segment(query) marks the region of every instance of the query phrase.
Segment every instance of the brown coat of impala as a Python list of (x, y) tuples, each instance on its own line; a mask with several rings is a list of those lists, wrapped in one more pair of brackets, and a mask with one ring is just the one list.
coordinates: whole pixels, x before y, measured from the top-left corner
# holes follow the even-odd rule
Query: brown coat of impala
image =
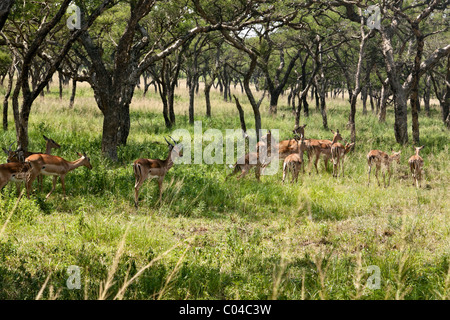
[(367, 155), (367, 159), (369, 168), (368, 173), (368, 187), (370, 183), (370, 175), (372, 166), (375, 165), (376, 167), (375, 175), (379, 186), (380, 184), (378, 177), (378, 173), (381, 167), (383, 170), (383, 177), (384, 187), (386, 187), (385, 174), (385, 170), (389, 171), (388, 172), (388, 182), (387, 187), (390, 183), (391, 174), (390, 165), (394, 161), (400, 162), (400, 156), (401, 152), (396, 152), (392, 151), (392, 155), (389, 156), (388, 154), (382, 151), (378, 150), (371, 150)]
[[(13, 143), (9, 146), (9, 150), (2, 148), (7, 156), (7, 162), (10, 163), (10, 162), (15, 163), (21, 162), (23, 163), (26, 158), (34, 154), (42, 154), (39, 152), (28, 152), (30, 151), (25, 152), (21, 150), (17, 150), (15, 151), (11, 149)], [(54, 140), (43, 135), (43, 137), (46, 142), (46, 147), (45, 154), (50, 155), (53, 149), (59, 149), (61, 146), (56, 142)], [(43, 175), (38, 175), (38, 182), (42, 192), (43, 179)], [(19, 193), (20, 186), (20, 182), (26, 180), (24, 179), (16, 181), (17, 190)]]
[(291, 184), (298, 181), (298, 175), (300, 171), (301, 167), (303, 167), (303, 174), (304, 172), (303, 152), (307, 149), (303, 135), (302, 134), (298, 142), (299, 148), (299, 152), (288, 155), (285, 159), (283, 165), (283, 175), (282, 182), (284, 183), (286, 176), (290, 172), (292, 176)]
[(345, 143), (347, 144), (343, 145), (340, 143), (334, 143), (331, 148), (331, 152), (333, 163), (333, 176), (337, 178), (339, 171), (339, 167), (341, 167), (342, 175), (343, 177), (344, 175), (344, 165), (345, 155), (352, 149), (355, 144), (356, 143)]
[(87, 167), (88, 169), (92, 169), (92, 165), (90, 163), (90, 159), (85, 154), (81, 154), (77, 152), (77, 154), (80, 158), (74, 161), (68, 161), (60, 157), (51, 155), (41, 154), (34, 154), (25, 159), (25, 163), (30, 165), (31, 167), (28, 173), (28, 176), (26, 184), (27, 192), (27, 197), (29, 197), (31, 191), (32, 183), (39, 174), (53, 176), (53, 186), (50, 192), (46, 195), (46, 200), (55, 189), (57, 177), (60, 177), (64, 197), (66, 197), (65, 186), (65, 177), (67, 173), (81, 166)]
[(27, 173), (26, 173), (29, 168), (26, 164), (22, 163), (14, 162), (10, 162), (12, 163), (1, 164), (0, 167), (0, 190), (10, 181), (14, 182), (19, 183), (26, 180)]
[[(11, 148), (14, 143), (13, 143), (9, 146), (9, 150), (5, 149), (7, 148), (2, 148), (4, 152), (7, 156), (7, 162), (24, 162), (24, 158), (25, 159), (31, 155), (36, 154), (41, 154), (41, 152), (32, 152), (28, 151), (26, 152), (19, 150), (14, 151)], [(43, 135), (43, 137), (46, 142), (46, 149), (44, 153), (50, 155), (53, 148), (54, 149), (59, 149), (61, 146), (56, 142), (54, 140)]]
[(424, 159), (419, 155), (420, 150), (425, 147), (423, 146), (419, 147), (415, 147), (416, 152), (415, 155), (411, 156), (408, 162), (412, 176), (413, 180), (413, 186), (415, 181), (415, 183), (417, 188), (421, 187), (421, 183), (423, 172)]
[(255, 176), (258, 181), (260, 181), (261, 167), (262, 169), (263, 165), (260, 160), (259, 153), (255, 152), (250, 152), (241, 157), (234, 165), (233, 168), (234, 168), (233, 172), (228, 175), (225, 180), (236, 174), (240, 172), (241, 174), (237, 177), (237, 181), (238, 180), (246, 176), (251, 169), (255, 166)]
[(170, 169), (173, 165), (173, 160), (178, 157), (183, 157), (182, 149), (182, 145), (177, 143), (173, 138), (171, 138), (175, 143), (175, 145), (172, 144), (164, 137), (168, 145), (168, 149), (169, 151), (166, 160), (141, 158), (134, 161), (133, 165), (133, 169), (135, 177), (135, 203), (136, 209), (138, 206), (138, 198), (139, 190), (144, 182), (148, 179), (158, 178), (159, 192), (159, 202), (162, 198), (162, 185), (164, 178), (166, 174)]

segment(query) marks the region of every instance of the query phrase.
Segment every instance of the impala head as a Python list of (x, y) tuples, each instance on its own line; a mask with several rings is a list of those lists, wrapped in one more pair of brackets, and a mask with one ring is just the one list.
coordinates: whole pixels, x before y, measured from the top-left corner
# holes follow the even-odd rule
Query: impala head
[(420, 150), (424, 148), (424, 145), (420, 147), (415, 147), (416, 155), (419, 155)]
[(81, 158), (82, 158), (82, 165), (83, 165), (89, 169), (91, 170), (92, 168), (92, 166), (90, 162), (90, 158), (86, 156), (86, 153), (85, 152), (82, 154), (78, 152), (77, 151), (77, 155)]
[(390, 157), (388, 158), (392, 161), (397, 161), (395, 162), (400, 163), (400, 159), (401, 151), (397, 152), (396, 152), (392, 150), (391, 151), (392, 153)]
[(351, 150), (352, 150), (355, 145), (355, 143), (346, 143), (344, 148), (345, 148), (344, 154), (345, 152), (345, 154), (347, 153)]
[(299, 149), (302, 150), (304, 150), (306, 147), (305, 138), (304, 140), (304, 135), (302, 134), (300, 135), (296, 134), (295, 136), (294, 134), (294, 139), (296, 140), (299, 145)]
[(46, 141), (48, 147), (57, 149), (61, 147), (61, 146), (52, 139), (49, 138), (44, 135), (43, 136), (43, 137)]
[(334, 143), (336, 143), (338, 141), (343, 140), (343, 139), (340, 133), (339, 132), (338, 128), (335, 133), (334, 131), (330, 129), (330, 130), (333, 134), (334, 135), (332, 141)]
[(293, 131), (293, 134), (296, 135), (300, 136), (304, 136), (304, 129), (307, 125), (308, 124), (304, 124), (304, 125), (296, 127)]
[(183, 157), (183, 152), (182, 147), (184, 146), (180, 143), (176, 141), (170, 136), (169, 136), (172, 140), (174, 143), (175, 144), (170, 143), (164, 136), (164, 138), (168, 145), (169, 150), (170, 154), (171, 152), (172, 158), (180, 157)]
[(13, 142), (9, 147), (9, 149), (3, 148), (2, 149), (7, 156), (7, 161), (8, 163), (13, 162), (20, 162), (18, 161), (19, 160), (15, 161), (15, 154), (16, 152), (12, 150), (12, 145), (16, 142)]

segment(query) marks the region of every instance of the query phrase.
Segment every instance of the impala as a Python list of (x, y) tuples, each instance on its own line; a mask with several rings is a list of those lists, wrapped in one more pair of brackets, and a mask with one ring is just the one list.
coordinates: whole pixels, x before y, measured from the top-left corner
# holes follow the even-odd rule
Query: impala
[[(9, 150), (2, 148), (5, 153), (6, 153), (7, 157), (7, 162), (24, 162), (24, 159), (34, 154), (40, 154), (40, 152), (24, 152), (23, 150), (19, 150), (13, 151), (11, 148), (14, 143), (13, 143), (9, 146)], [(52, 149), (59, 149), (61, 146), (52, 139), (48, 138), (44, 135), (43, 136), (44, 140), (45, 138), (46, 143), (46, 147), (45, 154), (50, 155), (52, 151)], [(39, 174), (38, 179), (38, 183), (40, 187), (41, 192), (42, 191), (43, 181), (43, 176)]]
[(298, 136), (303, 136), (304, 138), (304, 128), (306, 127), (306, 123), (302, 126), (297, 127), (293, 130), (294, 138), (280, 141), (275, 147), (274, 149), (278, 150), (279, 158), (280, 160), (284, 159), (291, 154), (296, 153), (298, 153), (299, 149), (298, 141), (299, 139), (295, 137)]
[(344, 147), (341, 143), (338, 143), (331, 147), (332, 152), (333, 164), (333, 176), (335, 176), (334, 173), (336, 169), (336, 178), (339, 170), (339, 161), (342, 168), (342, 176), (344, 176), (344, 163), (345, 155), (354, 147), (355, 143), (346, 143)]
[(307, 152), (309, 163), (309, 171), (311, 174), (311, 169), (312, 157), (315, 156), (314, 164), (317, 174), (318, 170), (317, 165), (321, 155), (323, 155), (324, 163), (326, 172), (328, 169), (328, 161), (332, 156), (331, 151), (331, 147), (333, 143), (343, 140), (342, 136), (340, 135), (338, 130), (336, 133), (331, 130), (333, 134), (333, 141), (324, 139), (306, 139), (305, 141), (307, 148)]
[(421, 187), (421, 182), (422, 178), (424, 161), (422, 157), (419, 154), (420, 150), (425, 147), (423, 146), (419, 147), (415, 147), (415, 151), (416, 151), (415, 155), (411, 156), (409, 160), (408, 161), (413, 180), (413, 186), (415, 181), (415, 183), (417, 188)]
[(12, 163), (0, 164), (0, 190), (10, 181), (16, 182), (16, 187), (19, 192), (19, 185), (21, 181), (26, 181), (27, 171), (29, 169), (28, 165), (23, 163), (13, 162)]
[[(24, 162), (24, 159), (34, 154), (42, 154), (39, 152), (28, 152), (30, 151), (25, 152), (21, 150), (19, 150), (13, 151), (11, 148), (14, 143), (13, 143), (9, 146), (9, 150), (2, 148), (5, 153), (7, 156), (7, 162)], [(46, 141), (46, 147), (45, 154), (46, 154), (50, 155), (52, 150), (53, 149), (57, 149), (61, 147), (61, 146), (52, 139), (48, 138), (44, 135), (43, 136), (43, 137)]]
[(284, 183), (286, 177), (289, 172), (291, 172), (292, 178), (291, 183), (297, 182), (298, 180), (298, 175), (303, 164), (303, 172), (304, 174), (303, 153), (306, 149), (306, 145), (305, 142), (304, 137), (302, 134), (299, 140), (299, 153), (294, 153), (287, 156), (284, 161), (283, 166), (283, 175), (282, 182)]
[(28, 199), (31, 191), (32, 183), (39, 174), (53, 176), (53, 185), (51, 191), (47, 194), (46, 199), (49, 197), (54, 190), (56, 185), (57, 177), (60, 177), (64, 198), (66, 198), (65, 185), (65, 177), (67, 173), (81, 166), (85, 166), (89, 169), (93, 169), (90, 163), (90, 158), (87, 157), (85, 153), (81, 154), (77, 152), (77, 154), (80, 158), (74, 161), (68, 161), (60, 157), (46, 154), (33, 154), (25, 159), (25, 164), (29, 164), (30, 166), (26, 183), (27, 193)]
[(173, 140), (175, 145), (171, 144), (164, 136), (164, 138), (168, 145), (168, 155), (165, 160), (155, 159), (151, 159), (141, 158), (134, 161), (133, 166), (134, 173), (135, 177), (135, 207), (138, 208), (138, 196), (139, 190), (144, 182), (149, 178), (158, 178), (159, 192), (159, 202), (162, 198), (162, 185), (164, 178), (166, 174), (170, 169), (173, 165), (173, 161), (178, 157), (182, 157), (182, 145), (176, 142), (173, 138), (169, 136)]
[(255, 175), (257, 180), (260, 181), (260, 176), (262, 164), (259, 157), (259, 153), (255, 152), (251, 152), (246, 154), (239, 159), (238, 160), (232, 167), (233, 168), (234, 168), (233, 172), (229, 174), (226, 178), (226, 180), (237, 173), (241, 172), (241, 174), (237, 177), (237, 181), (238, 180), (242, 178), (254, 167), (256, 167), (255, 171)]
[(370, 175), (372, 166), (376, 164), (376, 169), (375, 174), (379, 187), (380, 183), (378, 177), (378, 173), (381, 167), (383, 170), (383, 177), (384, 187), (386, 187), (385, 174), (385, 170), (389, 171), (388, 172), (388, 182), (387, 187), (390, 183), (391, 173), (390, 167), (392, 162), (395, 161), (398, 163), (400, 162), (400, 157), (401, 151), (397, 152), (392, 151), (392, 155), (388, 155), (388, 154), (382, 151), (378, 150), (371, 150), (367, 155), (367, 159), (369, 168), (368, 173), (368, 187), (370, 184)]

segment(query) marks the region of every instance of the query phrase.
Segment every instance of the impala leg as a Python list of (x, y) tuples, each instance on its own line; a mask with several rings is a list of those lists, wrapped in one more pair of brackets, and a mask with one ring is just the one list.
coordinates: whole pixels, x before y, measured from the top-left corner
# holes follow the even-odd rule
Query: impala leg
[(158, 179), (159, 191), (159, 200), (161, 203), (162, 199), (162, 185), (164, 178), (164, 176), (163, 176)]
[(388, 182), (387, 186), (389, 187), (390, 186), (390, 182), (391, 176), (392, 175), (390, 167), (388, 167)]
[(27, 198), (30, 198), (30, 194), (32, 190), (32, 184), (33, 182), (36, 178), (39, 173), (32, 169), (28, 174), (26, 180), (26, 184)]
[(377, 181), (379, 187), (380, 185), (379, 178), (378, 177), (378, 173), (380, 169), (380, 165), (379, 167), (377, 164), (375, 174)]
[(137, 209), (138, 205), (138, 200), (139, 190), (144, 182), (146, 180), (142, 179), (141, 180), (135, 179), (137, 180), (135, 184), (135, 206)]
[(20, 193), (21, 186), (21, 182), (17, 182), (15, 183), (17, 192), (18, 196)]
[(65, 176), (61, 176), (60, 178), (63, 192), (64, 198), (65, 199), (66, 199), (66, 195), (65, 184)]
[(314, 164), (316, 171), (317, 175), (319, 173), (318, 170), (318, 169), (317, 165), (320, 158), (320, 153), (318, 156), (316, 153), (316, 156)]
[(48, 199), (51, 194), (54, 190), (56, 185), (57, 180), (57, 176), (53, 176), (53, 183), (52, 188), (48, 194), (47, 193), (46, 199)]
[(369, 165), (368, 174), (368, 184), (367, 184), (369, 187), (370, 183), (370, 179), (371, 169), (371, 165)]

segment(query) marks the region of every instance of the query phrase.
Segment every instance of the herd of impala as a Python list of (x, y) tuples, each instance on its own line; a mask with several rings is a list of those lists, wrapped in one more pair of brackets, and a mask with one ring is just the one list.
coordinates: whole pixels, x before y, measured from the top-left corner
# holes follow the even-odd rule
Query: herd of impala
[[(320, 139), (305, 139), (305, 125), (293, 129), (294, 138), (281, 141), (272, 146), (272, 135), (270, 129), (257, 145), (257, 152), (249, 152), (234, 165), (234, 170), (227, 178), (240, 172), (239, 179), (245, 176), (251, 168), (255, 168), (255, 174), (258, 181), (262, 170), (270, 163), (272, 154), (277, 154), (278, 158), (284, 160), (282, 181), (284, 182), (289, 173), (292, 177), (291, 182), (297, 181), (300, 170), (305, 173), (303, 155), (305, 151), (308, 158), (309, 170), (311, 174), (311, 166), (313, 159), (316, 172), (318, 173), (317, 165), (321, 155), (324, 161), (325, 169), (328, 170), (328, 162), (331, 158), (333, 165), (333, 177), (337, 177), (340, 171), (344, 177), (344, 157), (354, 147), (354, 143), (339, 143), (344, 140), (338, 130), (332, 131), (333, 135), (332, 140)], [(45, 153), (35, 152), (26, 152), (19, 150), (12, 150), (12, 143), (8, 149), (2, 148), (7, 156), (7, 163), (0, 165), (0, 190), (10, 181), (16, 182), (16, 187), (20, 192), (20, 183), (24, 181), (28, 198), (32, 190), (32, 183), (37, 177), (42, 191), (42, 175), (48, 175), (53, 176), (53, 187), (46, 197), (46, 200), (55, 189), (57, 178), (60, 178), (64, 197), (66, 197), (64, 180), (67, 173), (81, 166), (91, 169), (90, 158), (77, 152), (79, 159), (72, 161), (68, 161), (58, 156), (51, 155), (52, 149), (61, 147), (53, 140), (44, 136), (46, 143)], [(173, 165), (176, 158), (183, 156), (182, 146), (169, 136), (174, 143), (164, 138), (168, 146), (168, 156), (165, 160), (140, 158), (133, 162), (133, 168), (135, 179), (135, 206), (138, 206), (139, 189), (147, 179), (158, 178), (160, 202), (162, 195), (162, 185), (165, 175)], [(393, 161), (400, 162), (400, 152), (394, 152), (390, 155), (380, 150), (372, 150), (367, 154), (368, 170), (368, 186), (370, 182), (370, 174), (373, 165), (376, 169), (375, 174), (379, 187), (378, 172), (382, 168), (384, 187), (389, 186), (391, 174), (390, 166)], [(411, 156), (408, 162), (414, 183), (419, 189), (422, 179), (424, 162), (419, 153), (424, 146), (415, 148), (415, 155)], [(385, 180), (386, 170), (388, 174), (388, 185)]]

